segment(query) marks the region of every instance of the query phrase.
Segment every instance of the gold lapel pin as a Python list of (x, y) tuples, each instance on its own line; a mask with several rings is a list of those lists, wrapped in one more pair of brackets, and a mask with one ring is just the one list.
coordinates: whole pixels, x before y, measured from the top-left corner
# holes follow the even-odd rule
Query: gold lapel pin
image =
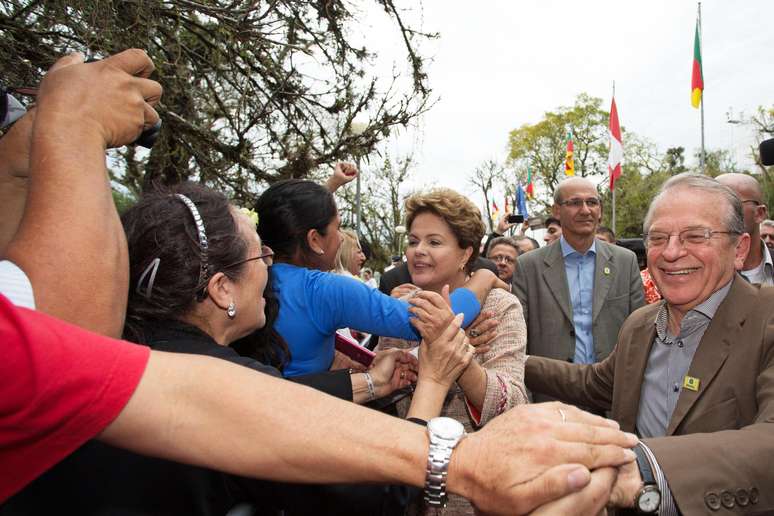
[(684, 380), (683, 387), (694, 392), (698, 392), (700, 385), (700, 380), (701, 379), (685, 375)]
[(604, 267), (603, 272), (605, 275), (609, 275), (611, 271), (609, 267)]

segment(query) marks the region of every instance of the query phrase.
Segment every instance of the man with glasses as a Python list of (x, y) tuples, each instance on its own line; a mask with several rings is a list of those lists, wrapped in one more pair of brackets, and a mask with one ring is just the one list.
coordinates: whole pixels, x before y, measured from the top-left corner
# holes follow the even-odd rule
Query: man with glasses
[(519, 245), (514, 238), (508, 237), (498, 237), (492, 240), (487, 257), (494, 262), (497, 268), (498, 277), (506, 283), (511, 284), (515, 267), (516, 260), (520, 254)]
[[(613, 349), (620, 326), (630, 313), (644, 304), (644, 295), (636, 255), (630, 250), (603, 242), (595, 238), (602, 208), (595, 186), (585, 178), (573, 177), (561, 182), (555, 191), (552, 215), (561, 221), (562, 234), (557, 242), (519, 257), (514, 275), (515, 293), (521, 301), (528, 330), (527, 350), (529, 355), (542, 356), (582, 364), (590, 364), (606, 358)], [(544, 401), (547, 397), (536, 395), (534, 401)]]
[(771, 251), (761, 237), (760, 225), (767, 217), (767, 207), (762, 201), (763, 194), (758, 181), (750, 175), (737, 173), (729, 173), (716, 176), (718, 181), (732, 189), (740, 198), (743, 206), (744, 224), (745, 231), (750, 235), (751, 241), (750, 251), (745, 260), (740, 272), (748, 281), (765, 285), (774, 285), (774, 260)]
[(618, 498), (612, 501), (628, 507), (661, 498), (659, 510), (649, 514), (748, 514), (772, 514), (774, 510), (774, 470), (770, 465), (774, 441), (774, 289), (749, 284), (735, 273), (743, 265), (751, 240), (745, 229), (742, 202), (732, 190), (706, 175), (680, 174), (668, 180), (651, 204), (643, 226), (650, 271), (665, 300), (638, 310), (624, 322), (615, 351), (605, 361), (588, 367), (531, 356), (527, 362), (525, 376), (527, 387), (575, 403), (581, 403), (609, 411), (625, 431), (635, 431), (642, 440), (637, 468), (624, 468), (619, 474)]
[(760, 226), (760, 230), (761, 238), (766, 246), (770, 252), (774, 252), (774, 220), (768, 219), (761, 222)]

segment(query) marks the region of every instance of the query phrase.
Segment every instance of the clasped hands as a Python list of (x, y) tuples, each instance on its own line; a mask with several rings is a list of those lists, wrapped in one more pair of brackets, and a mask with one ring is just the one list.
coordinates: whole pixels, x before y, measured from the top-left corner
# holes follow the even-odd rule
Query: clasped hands
[[(525, 440), (531, 442), (512, 454), (514, 464), (520, 464), (518, 485), (511, 485), (511, 493), (520, 493), (516, 501), (475, 500), (475, 495), (468, 496), (483, 514), (594, 514), (605, 511), (605, 507), (631, 507), (642, 482), (631, 448), (637, 441), (636, 436), (618, 431), (617, 423), (559, 403), (544, 403), (519, 406), (491, 422), (474, 436), (484, 438), (484, 448), (504, 448), (498, 453), (506, 453), (503, 443), (495, 444), (507, 431), (511, 442)], [(474, 346), (478, 353), (486, 352), (489, 342), (497, 336), (497, 321), (492, 313), (481, 313), (465, 333), (461, 328), (462, 316), (451, 313), (447, 286), (440, 295), (432, 292), (414, 290), (410, 298), (413, 325), (419, 330), (423, 338), (419, 351), (419, 375), (448, 386), (463, 372), (472, 359)], [(479, 463), (485, 468), (486, 461), (479, 459)], [(557, 428), (556, 419), (561, 421)]]

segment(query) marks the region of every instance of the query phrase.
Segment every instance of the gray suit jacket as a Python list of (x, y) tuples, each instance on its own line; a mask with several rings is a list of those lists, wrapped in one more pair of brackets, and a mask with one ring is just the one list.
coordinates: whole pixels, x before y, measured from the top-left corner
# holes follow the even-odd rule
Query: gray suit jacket
[[(571, 299), (560, 245), (558, 242), (520, 256), (514, 274), (514, 292), (521, 302), (527, 327), (527, 354), (572, 361), (575, 351), (575, 337)], [(610, 354), (613, 349), (621, 326), (630, 313), (644, 305), (644, 293), (636, 255), (630, 250), (597, 240), (593, 299), (592, 332), (597, 360), (602, 360)]]
[[(697, 391), (682, 389), (664, 437), (645, 439), (663, 470), (682, 514), (733, 514), (774, 515), (774, 469), (771, 464), (774, 453), (774, 288), (748, 284), (737, 275), (726, 298), (721, 304), (701, 340), (687, 374), (700, 380)], [(566, 402), (587, 405), (599, 410), (612, 410), (612, 418), (619, 422), (623, 431), (635, 431), (644, 374), (655, 335), (655, 319), (663, 301), (635, 311), (623, 325), (616, 350), (605, 360), (593, 365), (578, 365), (535, 357), (528, 357), (524, 380), (529, 389), (554, 396)]]

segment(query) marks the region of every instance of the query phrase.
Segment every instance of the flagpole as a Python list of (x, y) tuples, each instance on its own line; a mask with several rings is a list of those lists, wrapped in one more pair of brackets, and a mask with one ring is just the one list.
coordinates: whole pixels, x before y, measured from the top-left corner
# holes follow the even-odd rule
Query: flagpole
[[(700, 166), (702, 174), (706, 174), (705, 147), (704, 113), (705, 93), (705, 89), (702, 89), (701, 94), (701, 103), (700, 107), (701, 113), (701, 143)], [(701, 2), (698, 2), (698, 17), (699, 35), (700, 55), (704, 55), (701, 49), (703, 38), (701, 20)], [(702, 74), (703, 76), (703, 69)]]
[[(613, 233), (617, 235), (616, 226), (616, 197), (615, 188), (613, 188), (611, 193), (612, 195), (612, 227)], [(614, 100), (615, 94), (615, 80), (613, 80), (612, 85), (612, 97)], [(609, 174), (613, 174), (612, 173), (608, 165)], [(612, 140), (611, 143), (612, 146)]]

